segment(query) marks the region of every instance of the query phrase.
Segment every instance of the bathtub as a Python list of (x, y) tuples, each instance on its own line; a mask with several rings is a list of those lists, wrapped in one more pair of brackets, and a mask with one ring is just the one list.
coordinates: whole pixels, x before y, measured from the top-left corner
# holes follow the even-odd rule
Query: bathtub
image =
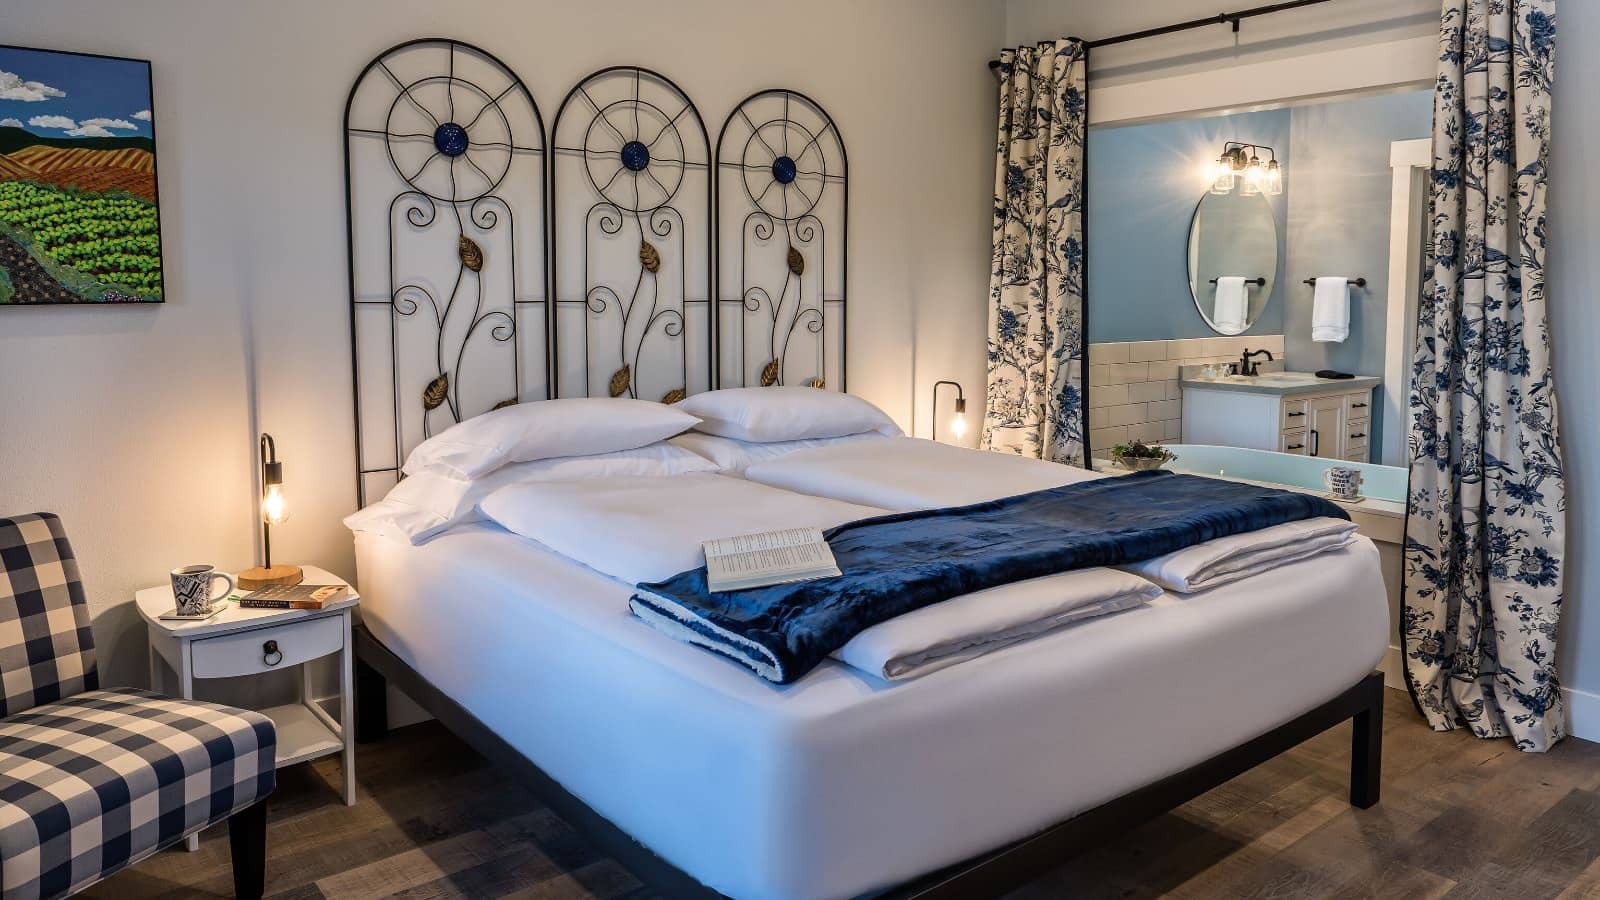
[(1369, 463), (1361, 463), (1246, 448), (1191, 444), (1163, 444), (1165, 448), (1176, 454), (1178, 458), (1164, 467), (1177, 471), (1320, 491), (1325, 491), (1322, 473), (1334, 466), (1358, 469), (1363, 475), (1362, 496), (1401, 505), (1402, 515), (1407, 491), (1408, 469)]

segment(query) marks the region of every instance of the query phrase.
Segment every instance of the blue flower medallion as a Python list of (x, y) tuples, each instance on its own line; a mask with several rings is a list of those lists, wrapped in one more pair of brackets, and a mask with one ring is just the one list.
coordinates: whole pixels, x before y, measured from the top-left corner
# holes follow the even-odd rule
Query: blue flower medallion
[(466, 130), (460, 125), (453, 122), (446, 122), (439, 125), (436, 129), (433, 137), (436, 148), (441, 153), (450, 157), (456, 157), (465, 153), (468, 148), (469, 140)]
[(635, 172), (644, 170), (648, 165), (651, 159), (649, 150), (646, 145), (636, 140), (625, 143), (620, 152), (622, 162), (625, 167)]
[(794, 181), (797, 175), (797, 165), (793, 159), (785, 155), (773, 160), (771, 167), (774, 179), (781, 184), (788, 184)]

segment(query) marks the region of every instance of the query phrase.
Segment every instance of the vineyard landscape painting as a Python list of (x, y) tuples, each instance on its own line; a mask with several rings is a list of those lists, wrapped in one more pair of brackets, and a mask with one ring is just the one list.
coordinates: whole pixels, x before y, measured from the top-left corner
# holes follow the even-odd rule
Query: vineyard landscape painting
[(164, 301), (149, 61), (0, 46), (0, 305), (160, 303)]

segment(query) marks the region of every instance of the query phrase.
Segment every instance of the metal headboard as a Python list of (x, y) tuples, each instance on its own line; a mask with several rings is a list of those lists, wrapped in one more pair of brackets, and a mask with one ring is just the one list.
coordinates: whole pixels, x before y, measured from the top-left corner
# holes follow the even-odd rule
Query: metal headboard
[(547, 161), (542, 114), (520, 78), (492, 54), (459, 41), (433, 38), (398, 44), (367, 64), (351, 90), (345, 112), (346, 192), (359, 503), (392, 487), (411, 447), (444, 427), (497, 406), (548, 396), (547, 308)]
[(717, 146), (719, 234), (718, 299), (721, 361), (719, 386), (790, 384), (845, 389), (847, 229), (848, 211), (847, 156), (835, 122), (819, 104), (797, 91), (773, 89), (752, 94), (738, 105), (722, 127)]
[(671, 402), (713, 386), (716, 380), (711, 305), (713, 224), (709, 137), (698, 111), (682, 90), (661, 74), (631, 65), (603, 68), (582, 80), (564, 99), (553, 124), (552, 204), (558, 228), (553, 238), (554, 297), (551, 342), (553, 396), (622, 396)]

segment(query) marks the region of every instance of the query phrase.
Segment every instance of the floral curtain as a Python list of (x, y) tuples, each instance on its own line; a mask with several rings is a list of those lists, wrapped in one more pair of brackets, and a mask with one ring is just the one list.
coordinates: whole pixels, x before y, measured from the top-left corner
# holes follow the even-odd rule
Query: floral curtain
[(1564, 735), (1564, 711), (1555, 668), (1556, 631), (1562, 603), (1565, 496), (1545, 294), (1547, 168), (1554, 66), (1555, 0), (1444, 0), (1435, 102), (1428, 269), (1419, 317), (1410, 402), (1412, 454), (1402, 630), (1408, 686), (1434, 729), (1468, 728), (1481, 737), (1512, 736), (1520, 750), (1544, 751)]
[(984, 448), (1068, 463), (1083, 464), (1086, 456), (1083, 338), (1085, 297), (1083, 205), (1087, 47), (1078, 40), (1064, 40), (1004, 51), (1000, 59), (1001, 90), (999, 110), (988, 349), (987, 409), (982, 440)]

